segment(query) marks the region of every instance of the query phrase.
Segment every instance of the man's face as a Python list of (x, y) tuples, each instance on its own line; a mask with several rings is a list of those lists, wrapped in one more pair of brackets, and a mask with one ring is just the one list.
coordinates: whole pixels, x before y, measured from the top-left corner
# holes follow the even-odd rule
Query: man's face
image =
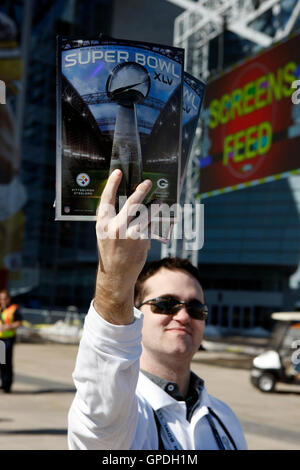
[[(177, 313), (168, 315), (164, 314), (153, 313), (149, 305), (144, 305), (140, 308), (144, 315), (144, 323), (142, 335), (143, 350), (159, 360), (191, 360), (195, 352), (198, 350), (203, 338), (205, 322), (197, 319), (191, 318), (184, 305)], [(197, 280), (187, 272), (182, 270), (176, 270), (172, 271), (162, 267), (157, 273), (145, 281), (144, 288), (146, 293), (143, 302), (157, 297), (168, 296), (174, 297), (181, 301), (188, 301), (196, 299), (204, 303), (204, 295), (201, 287)]]
[(5, 293), (0, 293), (0, 304), (1, 308), (5, 308), (9, 305), (10, 301), (10, 297)]

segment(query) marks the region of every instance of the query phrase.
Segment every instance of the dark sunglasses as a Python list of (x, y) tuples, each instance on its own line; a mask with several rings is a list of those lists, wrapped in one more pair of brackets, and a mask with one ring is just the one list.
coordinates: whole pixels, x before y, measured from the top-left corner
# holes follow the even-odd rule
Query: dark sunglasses
[(149, 304), (153, 313), (168, 314), (174, 314), (178, 312), (184, 304), (187, 311), (191, 318), (202, 320), (206, 320), (208, 313), (208, 309), (207, 305), (202, 303), (198, 300), (195, 299), (187, 302), (182, 302), (177, 299), (173, 297), (157, 297), (159, 298), (150, 299), (138, 305), (137, 308), (139, 308), (143, 305)]

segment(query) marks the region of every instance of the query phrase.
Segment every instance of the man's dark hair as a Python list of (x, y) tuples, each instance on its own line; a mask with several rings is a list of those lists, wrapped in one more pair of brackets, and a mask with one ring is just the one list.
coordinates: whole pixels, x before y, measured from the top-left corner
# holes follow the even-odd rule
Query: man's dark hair
[(190, 263), (190, 261), (186, 259), (176, 257), (174, 258), (169, 257), (149, 262), (145, 264), (139, 276), (135, 285), (135, 289), (134, 296), (135, 305), (138, 305), (144, 300), (145, 294), (144, 284), (146, 280), (156, 274), (160, 269), (164, 268), (172, 271), (177, 270), (185, 271), (192, 275), (199, 283), (201, 287), (200, 273), (198, 269)]

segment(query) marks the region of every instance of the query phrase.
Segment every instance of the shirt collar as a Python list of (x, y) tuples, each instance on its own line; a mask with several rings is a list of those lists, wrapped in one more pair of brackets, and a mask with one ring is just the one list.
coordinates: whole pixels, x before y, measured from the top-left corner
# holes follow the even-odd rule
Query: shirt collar
[[(139, 378), (138, 387), (141, 390), (142, 394), (150, 404), (154, 410), (167, 406), (172, 405), (177, 401), (185, 401), (179, 391), (178, 385), (174, 382), (168, 381), (143, 370), (142, 370)], [(189, 393), (196, 392), (199, 400), (204, 388), (204, 381), (191, 371), (189, 389)]]

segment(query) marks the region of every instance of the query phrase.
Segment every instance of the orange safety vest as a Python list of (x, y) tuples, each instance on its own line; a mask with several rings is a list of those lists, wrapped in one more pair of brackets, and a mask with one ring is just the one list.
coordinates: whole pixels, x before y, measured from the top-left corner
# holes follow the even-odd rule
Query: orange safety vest
[[(17, 304), (12, 304), (1, 312), (0, 315), (0, 324), (10, 324), (14, 322), (14, 316), (18, 306)], [(0, 338), (10, 338), (15, 336), (16, 334), (16, 330), (14, 329), (4, 331), (0, 331)]]

